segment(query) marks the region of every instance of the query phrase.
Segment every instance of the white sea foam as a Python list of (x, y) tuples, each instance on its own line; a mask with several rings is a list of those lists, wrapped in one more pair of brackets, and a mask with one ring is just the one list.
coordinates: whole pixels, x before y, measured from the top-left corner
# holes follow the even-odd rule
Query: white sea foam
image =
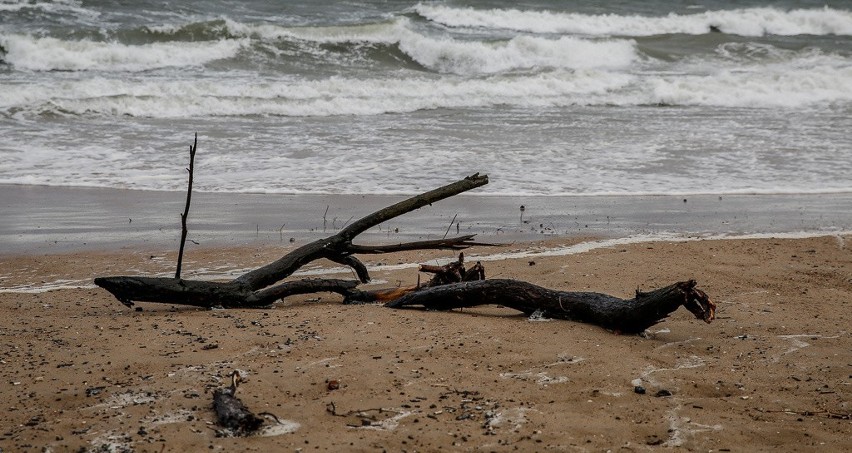
[(79, 71), (88, 70), (134, 72), (170, 67), (194, 66), (221, 59), (233, 57), (247, 41), (241, 40), (225, 40), (209, 42), (180, 42), (154, 43), (142, 45), (130, 45), (113, 42), (100, 42), (85, 40), (72, 41), (49, 37), (36, 37), (28, 35), (13, 34), (0, 36), (0, 45), (6, 49), (5, 61), (13, 66), (16, 70), (27, 71)]
[[(411, 77), (398, 79), (334, 77), (317, 80), (257, 79), (236, 74), (232, 77), (196, 79), (114, 78), (95, 77), (54, 83), (37, 79), (20, 81), (14, 90), (0, 91), (0, 114), (39, 114), (129, 116), (157, 118), (264, 115), (293, 116), (373, 115), (445, 108), (473, 108), (506, 105), (520, 107), (560, 107), (576, 105), (627, 106), (666, 104), (686, 106), (788, 108), (849, 103), (852, 99), (852, 67), (849, 60), (837, 56), (799, 59), (766, 65), (739, 66), (698, 62), (683, 73), (653, 72), (634, 74), (597, 68), (552, 71), (529, 75), (496, 75), (488, 78), (434, 77)], [(436, 64), (455, 64), (454, 70), (489, 70), (487, 60), (477, 63), (459, 56), (450, 63), (436, 53), (428, 57)], [(165, 57), (149, 65), (186, 62), (178, 58)], [(223, 44), (223, 55), (234, 50)], [(505, 62), (496, 58), (491, 69)], [(137, 60), (127, 64), (146, 66)], [(417, 52), (430, 53), (429, 49), (421, 48)], [(478, 54), (471, 47), (470, 56)], [(111, 62), (114, 68), (123, 63)], [(213, 58), (208, 54), (200, 58)]]
[(632, 77), (623, 74), (594, 71), (561, 72), (514, 78), (499, 77), (485, 80), (454, 78), (359, 79), (340, 77), (317, 80), (286, 81), (282, 80), (260, 81), (238, 77), (213, 79), (175, 80), (94, 78), (81, 80), (71, 80), (59, 85), (36, 82), (23, 85), (19, 89), (0, 92), (0, 108), (6, 111), (28, 109), (34, 113), (54, 112), (59, 114), (129, 116), (161, 118), (237, 115), (323, 116), (336, 115), (366, 115), (440, 108), (477, 107), (504, 104), (526, 106), (569, 104), (582, 101), (584, 96), (601, 95), (629, 84)]
[(94, 18), (100, 15), (99, 12), (83, 7), (81, 1), (77, 0), (55, 0), (51, 1), (24, 1), (8, 2), (6, 1), (0, 2), (0, 12), (15, 12), (33, 10), (39, 10), (47, 13), (60, 14), (69, 12), (82, 17), (89, 17)]
[(704, 34), (709, 32), (711, 25), (726, 33), (747, 36), (780, 35), (852, 35), (852, 11), (829, 8), (784, 10), (773, 8), (754, 8), (712, 11), (687, 15), (677, 14), (655, 17), (607, 14), (603, 15), (590, 15), (574, 13), (509, 9), (489, 9), (461, 8), (429, 3), (416, 6), (417, 13), (430, 20), (451, 27), (474, 27), (542, 33), (567, 33), (602, 36), (646, 36), (675, 33), (694, 34)]
[(811, 105), (840, 103), (852, 101), (852, 62), (847, 58), (807, 54), (801, 57), (766, 64), (732, 65), (715, 65), (711, 62), (704, 61), (689, 65), (690, 74), (664, 75), (648, 79), (650, 89), (647, 93), (649, 102), (676, 105), (691, 105), (737, 107), (801, 107)]
[(572, 69), (607, 68), (626, 68), (637, 58), (634, 42), (628, 40), (592, 41), (571, 37), (563, 37), (556, 39), (526, 36), (515, 37), (507, 42), (493, 43), (478, 41), (461, 41), (448, 38), (431, 38), (418, 35), (416, 39), (405, 39), (400, 44), (400, 49), (425, 67), (441, 72), (458, 74), (501, 73), (520, 69), (545, 68)]

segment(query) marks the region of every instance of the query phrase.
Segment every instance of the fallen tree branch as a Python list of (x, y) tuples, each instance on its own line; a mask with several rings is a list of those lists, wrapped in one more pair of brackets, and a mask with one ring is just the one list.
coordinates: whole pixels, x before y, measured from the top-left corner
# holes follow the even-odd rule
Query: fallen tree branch
[(367, 268), (354, 254), (376, 254), (419, 249), (461, 249), (480, 244), (475, 242), (471, 234), (454, 238), (387, 245), (358, 245), (351, 243), (357, 235), (381, 223), (438, 201), (487, 184), (489, 178), (478, 173), (439, 188), (407, 199), (368, 215), (348, 225), (332, 236), (314, 241), (296, 249), (274, 262), (249, 272), (229, 282), (214, 282), (187, 280), (178, 278), (163, 278), (124, 276), (99, 277), (94, 280), (95, 284), (107, 290), (128, 307), (139, 301), (187, 305), (210, 308), (219, 306), (229, 308), (266, 306), (287, 295), (310, 292), (329, 291), (346, 295), (354, 290), (354, 285), (348, 282), (327, 280), (324, 285), (290, 282), (275, 288), (264, 289), (286, 278), (305, 264), (323, 258), (352, 267), (362, 283), (371, 280)]
[(518, 310), (529, 316), (537, 311), (544, 317), (590, 323), (624, 333), (639, 333), (664, 319), (679, 307), (684, 306), (698, 318), (708, 323), (715, 318), (715, 305), (705, 293), (697, 288), (694, 280), (678, 283), (649, 292), (636, 292), (634, 299), (626, 300), (604, 294), (589, 292), (568, 292), (552, 290), (521, 281), (501, 279), (492, 279), (454, 283), (423, 288), (408, 292), (400, 297), (385, 304), (386, 308), (401, 308), (417, 306), (434, 310), (446, 310), (490, 304), (500, 305)]
[[(422, 207), (483, 185), (488, 184), (488, 178), (477, 173), (456, 182), (405, 200), (370, 214), (342, 229), (335, 235), (306, 244), (272, 263), (238, 277), (235, 282), (242, 284), (254, 291), (286, 278), (306, 263), (321, 258), (343, 257), (366, 250), (380, 250), (381, 247), (362, 246), (357, 248), (351, 243), (355, 237), (368, 229), (394, 218)], [(459, 238), (445, 240), (440, 248), (476, 245), (470, 242), (470, 236), (463, 236)], [(410, 250), (414, 248), (399, 248), (391, 251)], [(368, 282), (362, 277), (362, 282)]]
[(134, 276), (95, 277), (94, 283), (110, 292), (121, 302), (128, 307), (133, 306), (133, 302), (155, 302), (194, 306), (207, 308), (253, 306), (257, 306), (257, 296), (253, 293), (240, 285), (230, 282), (212, 282), (178, 279)]
[(255, 292), (255, 295), (260, 303), (256, 307), (262, 307), (270, 305), (276, 301), (292, 295), (303, 294), (310, 294), (320, 292), (331, 292), (346, 296), (352, 293), (358, 285), (359, 281), (349, 280), (325, 279), (304, 279), (302, 280), (290, 281)]
[(537, 313), (543, 317), (576, 321), (598, 325), (622, 333), (639, 333), (664, 319), (679, 307), (684, 306), (698, 318), (710, 323), (715, 317), (716, 306), (704, 292), (698, 289), (694, 280), (676, 283), (667, 287), (648, 292), (637, 291), (634, 299), (626, 300), (604, 294), (589, 292), (569, 292), (553, 290), (522, 281), (503, 279), (485, 280), (485, 271), (480, 261), (466, 270), (464, 266), (464, 255), (460, 252), (458, 260), (442, 266), (421, 264), (418, 271), (433, 274), (432, 278), (424, 285), (369, 291), (352, 291), (347, 297), (344, 303), (384, 302), (387, 308), (407, 308), (417, 306), (433, 310), (446, 310), (494, 304), (518, 310), (528, 316)]
[(380, 254), (397, 252), (415, 250), (440, 249), (445, 250), (459, 250), (467, 248), (471, 246), (494, 246), (495, 244), (477, 242), (473, 240), (476, 235), (466, 235), (448, 239), (430, 240), (396, 244), (378, 245), (372, 245), (370, 246), (353, 244), (349, 246), (349, 252), (359, 254)]
[[(244, 274), (229, 282), (213, 282), (163, 278), (121, 276), (96, 278), (95, 283), (111, 292), (119, 301), (131, 307), (134, 301), (154, 302), (203, 307), (246, 308), (266, 307), (288, 295), (322, 292), (332, 292), (344, 295), (344, 303), (383, 302), (390, 308), (421, 306), (428, 309), (445, 310), (489, 304), (501, 305), (518, 310), (527, 315), (537, 312), (546, 317), (591, 323), (623, 333), (638, 333), (659, 322), (680, 306), (684, 306), (697, 317), (709, 323), (715, 318), (715, 305), (704, 292), (696, 288), (695, 281), (680, 282), (651, 292), (636, 292), (634, 299), (626, 300), (599, 293), (558, 291), (515, 280), (485, 280), (485, 271), (480, 262), (465, 270), (463, 253), (459, 254), (458, 260), (443, 266), (420, 265), (419, 271), (434, 274), (427, 284), (413, 287), (368, 291), (357, 290), (357, 284), (370, 280), (368, 269), (354, 254), (376, 254), (419, 249), (461, 249), (474, 245), (492, 245), (475, 243), (471, 234), (454, 238), (387, 245), (358, 245), (351, 243), (355, 237), (370, 228), (408, 212), (488, 183), (488, 178), (478, 173), (437, 189), (412, 197), (368, 215), (344, 227), (336, 234), (301, 246), (272, 263)], [(274, 284), (285, 279), (305, 264), (323, 258), (351, 267), (359, 280), (307, 279)]]

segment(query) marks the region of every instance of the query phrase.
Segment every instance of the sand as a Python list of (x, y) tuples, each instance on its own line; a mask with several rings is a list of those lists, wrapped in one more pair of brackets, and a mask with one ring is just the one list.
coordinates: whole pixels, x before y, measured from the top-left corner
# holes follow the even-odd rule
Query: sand
[[(636, 288), (651, 289), (693, 277), (718, 305), (718, 319), (708, 326), (682, 308), (642, 336), (618, 335), (598, 327), (565, 321), (529, 320), (513, 311), (494, 307), (448, 312), (394, 310), (375, 305), (342, 306), (337, 295), (321, 294), (289, 299), (265, 310), (206, 310), (142, 303), (139, 311), (125, 307), (90, 282), (93, 276), (131, 274), (170, 275), (175, 255), (170, 247), (132, 247), (52, 253), (6, 253), (0, 257), (0, 315), (2, 319), (0, 447), (3, 451), (417, 451), (639, 451), (669, 449), (701, 451), (852, 451), (852, 314), (852, 235), (837, 234), (815, 237), (638, 242), (564, 236), (467, 252), (485, 259), (488, 276), (521, 279), (552, 288), (603, 292), (627, 298)], [(188, 278), (226, 278), (275, 259), (297, 244), (190, 247), (183, 267)], [(262, 435), (245, 438), (220, 437), (211, 406), (213, 389), (227, 385), (233, 369), (247, 375), (237, 394), (252, 411), (275, 414)], [(413, 284), (417, 278), (414, 263), (452, 259), (451, 252), (419, 252), (366, 258), (377, 287)], [(351, 276), (331, 263), (317, 262), (307, 266), (310, 275)]]

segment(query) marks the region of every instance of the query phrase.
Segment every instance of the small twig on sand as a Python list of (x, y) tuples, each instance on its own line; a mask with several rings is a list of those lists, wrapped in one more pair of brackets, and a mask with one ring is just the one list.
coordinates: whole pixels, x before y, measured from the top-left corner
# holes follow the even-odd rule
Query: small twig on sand
[(385, 413), (400, 414), (401, 412), (397, 410), (384, 408), (375, 408), (355, 410), (351, 410), (344, 413), (337, 412), (336, 406), (334, 402), (329, 402), (326, 407), (326, 412), (335, 417), (356, 417), (360, 420), (360, 424), (347, 424), (348, 426), (355, 427), (372, 426), (374, 422), (378, 422), (377, 416), (371, 414), (381, 414)]

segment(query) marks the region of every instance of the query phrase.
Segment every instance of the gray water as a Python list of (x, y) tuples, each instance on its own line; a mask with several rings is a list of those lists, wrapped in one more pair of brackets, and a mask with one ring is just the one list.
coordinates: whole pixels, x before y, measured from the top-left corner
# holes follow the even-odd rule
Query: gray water
[(262, 1), (151, 2), (3, 0), (0, 11), (0, 184), (174, 190), (185, 189), (188, 147), (199, 132), (196, 191), (316, 194), (376, 194), (415, 193), (478, 171), (491, 175), (491, 184), (476, 193), (509, 196), (849, 193), (852, 183), (852, 1), (607, 1), (564, 2)]

